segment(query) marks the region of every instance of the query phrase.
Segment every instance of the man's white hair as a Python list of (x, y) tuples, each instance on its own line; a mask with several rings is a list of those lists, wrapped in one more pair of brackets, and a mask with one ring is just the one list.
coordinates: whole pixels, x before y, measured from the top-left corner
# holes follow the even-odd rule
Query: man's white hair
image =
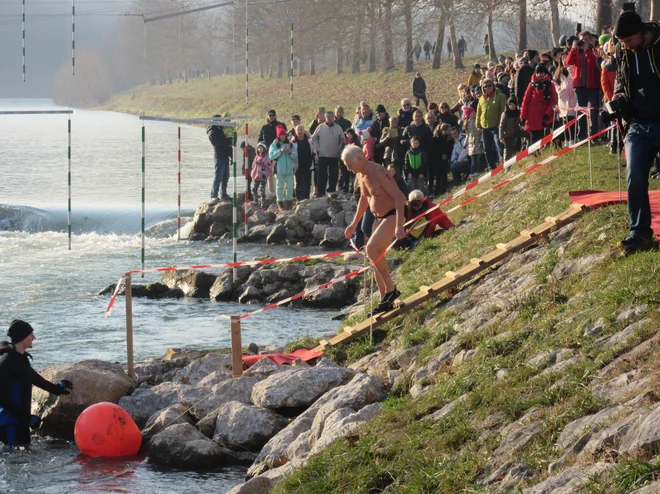
[(347, 161), (351, 161), (354, 159), (366, 159), (362, 150), (359, 146), (353, 144), (349, 144), (343, 149), (341, 156), (341, 160), (346, 163)]

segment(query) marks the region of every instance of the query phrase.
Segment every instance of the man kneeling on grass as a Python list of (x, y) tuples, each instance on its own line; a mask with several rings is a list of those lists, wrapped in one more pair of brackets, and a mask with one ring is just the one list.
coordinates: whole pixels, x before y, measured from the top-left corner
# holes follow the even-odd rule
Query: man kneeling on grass
[(406, 199), (394, 180), (381, 165), (368, 161), (359, 147), (355, 145), (349, 145), (344, 148), (341, 158), (350, 172), (355, 173), (360, 185), (361, 193), (355, 216), (351, 224), (345, 230), (346, 239), (351, 239), (368, 206), (376, 219), (376, 225), (366, 246), (367, 255), (371, 261), (375, 263), (375, 276), (381, 300), (374, 312), (385, 312), (393, 309), (395, 300), (401, 295), (396, 288), (389, 272), (387, 261), (383, 255), (395, 236), (398, 240), (405, 238), (404, 224)]
[(454, 226), (445, 213), (438, 208), (426, 214), (423, 213), (436, 206), (430, 199), (426, 198), (421, 190), (414, 190), (409, 194), (408, 201), (408, 205), (406, 209), (406, 223), (418, 217), (410, 226), (406, 235), (403, 239), (397, 240), (393, 248), (397, 250), (411, 248), (415, 247), (422, 239), (434, 237)]

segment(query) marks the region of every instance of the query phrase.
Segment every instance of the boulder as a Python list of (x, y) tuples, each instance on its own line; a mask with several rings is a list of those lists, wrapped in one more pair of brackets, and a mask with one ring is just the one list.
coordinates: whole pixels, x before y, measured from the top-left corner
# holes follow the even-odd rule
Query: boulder
[(354, 283), (347, 281), (341, 281), (335, 283), (324, 289), (312, 293), (303, 297), (303, 301), (306, 306), (317, 308), (339, 309), (356, 302), (356, 296), (357, 290)]
[(299, 265), (292, 263), (286, 264), (278, 270), (279, 278), (284, 281), (289, 281), (293, 283), (298, 283), (300, 280), (300, 274), (303, 268)]
[(209, 231), (209, 237), (220, 237), (231, 230), (231, 225), (228, 225), (221, 221), (216, 221), (210, 226)]
[(186, 365), (191, 361), (202, 357), (206, 355), (212, 351), (210, 350), (201, 350), (186, 348), (168, 348), (163, 358), (165, 361), (178, 360), (182, 359), (186, 361)]
[(373, 403), (362, 408), (358, 411), (344, 408), (338, 410), (326, 418), (321, 436), (317, 438), (310, 452), (313, 455), (321, 451), (338, 439), (349, 436), (355, 433), (356, 429), (378, 413), (381, 407), (381, 403)]
[(192, 424), (193, 420), (184, 405), (178, 403), (155, 413), (148, 419), (143, 431), (143, 438), (148, 439), (172, 425), (185, 423)]
[(581, 466), (569, 468), (565, 470), (560, 474), (549, 478), (530, 488), (523, 489), (523, 494), (568, 494), (578, 492), (580, 487), (587, 483), (593, 478), (597, 479), (606, 472), (616, 465), (612, 463), (599, 462), (585, 467)]
[(614, 406), (602, 410), (596, 413), (582, 417), (568, 424), (561, 433), (557, 442), (560, 447), (567, 450), (573, 446), (575, 442), (579, 439), (586, 433), (594, 432), (603, 426), (608, 424), (621, 415), (632, 412), (629, 407), (621, 406)]
[(290, 371), (293, 369), (289, 366), (278, 365), (270, 359), (266, 357), (261, 359), (254, 365), (243, 372), (243, 376), (252, 376), (257, 377), (260, 379), (264, 379), (269, 376), (276, 373)]
[(327, 197), (318, 198), (309, 200), (297, 205), (295, 212), (300, 215), (304, 211), (306, 211), (312, 221), (316, 222), (327, 221), (329, 218), (326, 210), (330, 207), (330, 201)]
[(189, 423), (173, 425), (153, 436), (148, 443), (148, 455), (150, 460), (156, 463), (196, 469), (217, 467), (223, 463), (223, 450), (214, 442), (207, 438)]
[(174, 360), (156, 359), (136, 363), (134, 367), (134, 371), (137, 377), (138, 384), (146, 383), (153, 386), (172, 379), (175, 373), (181, 368), (189, 363), (189, 359), (179, 358)]
[(197, 387), (204, 388), (212, 388), (217, 385), (225, 381), (230, 379), (232, 377), (232, 373), (230, 370), (222, 368), (224, 369), (214, 371), (209, 374), (196, 384)]
[(226, 372), (231, 376), (231, 355), (216, 353), (210, 353), (205, 356), (192, 362), (181, 370), (177, 372), (173, 380), (175, 382), (196, 385), (209, 375), (215, 371)]
[(643, 453), (656, 453), (660, 444), (660, 408), (656, 408), (646, 416), (631, 424), (630, 429), (620, 445), (618, 450), (622, 454), (627, 453), (633, 455)]
[(283, 243), (286, 239), (287, 230), (282, 224), (276, 224), (271, 230), (267, 237), (266, 242), (269, 244), (278, 244)]
[(231, 271), (230, 270), (217, 277), (209, 291), (209, 298), (213, 301), (228, 301), (233, 299), (234, 294), (234, 290)]
[(178, 276), (176, 271), (168, 271), (163, 274), (163, 282), (172, 289), (179, 288), (183, 291), (185, 295), (198, 298), (208, 298), (210, 290), (216, 280), (216, 276), (196, 270), (189, 270), (181, 276)]
[(326, 225), (320, 224), (316, 224), (315, 223), (311, 233), (313, 240), (318, 242), (322, 240), (323, 239), (325, 235), (325, 231), (327, 227)]
[(252, 388), (260, 380), (255, 377), (242, 376), (234, 379), (228, 379), (214, 386), (211, 390), (211, 394), (199, 404), (194, 404), (191, 410), (192, 415), (198, 420), (204, 419), (215, 412), (221, 406), (230, 401), (235, 401), (247, 404), (252, 404), (251, 397)]
[(213, 440), (217, 443), (230, 449), (241, 451), (245, 450), (257, 452), (276, 434), (288, 425), (288, 420), (271, 410), (261, 408), (234, 401), (223, 404), (218, 410), (218, 415), (216, 421), (216, 426)]
[(192, 232), (205, 235), (208, 235), (212, 224), (218, 222), (222, 222), (228, 225), (232, 225), (233, 204), (229, 201), (214, 201), (208, 203), (200, 204), (197, 209), (193, 219), (193, 223)]
[(272, 490), (275, 485), (275, 482), (268, 478), (263, 476), (259, 476), (251, 479), (250, 480), (231, 489), (227, 494), (268, 494)]
[(353, 370), (336, 366), (332, 367), (321, 367), (317, 366), (273, 375), (255, 385), (252, 391), (252, 402), (261, 407), (275, 409), (287, 407), (307, 407), (329, 390), (346, 383), (356, 374)]
[(249, 234), (239, 237), (238, 242), (243, 243), (261, 243), (265, 241), (272, 229), (273, 228), (269, 225), (262, 224), (249, 228), (248, 233)]
[(248, 226), (251, 227), (259, 225), (267, 225), (271, 223), (275, 220), (275, 215), (271, 213), (257, 209), (248, 218)]
[(79, 415), (88, 407), (96, 403), (105, 402), (118, 403), (122, 397), (131, 392), (135, 387), (137, 383), (126, 375), (121, 366), (99, 360), (86, 360), (78, 363), (45, 367), (38, 372), (48, 381), (57, 382), (65, 378), (74, 384), (73, 389), (69, 395), (55, 396), (34, 386), (32, 401), (32, 413), (40, 416), (43, 421), (42, 432), (52, 436), (68, 439), (72, 439), (74, 426)]
[(347, 226), (345, 218), (346, 217), (346, 213), (344, 211), (340, 211), (333, 216), (331, 220), (331, 225), (334, 227), (342, 228), (343, 230)]
[(347, 244), (347, 240), (344, 234), (345, 229), (337, 227), (330, 227), (325, 230), (323, 238), (319, 245), (323, 247), (341, 247)]
[(244, 304), (255, 302), (260, 302), (263, 298), (262, 293), (255, 287), (251, 285), (246, 285), (242, 293), (238, 298), (238, 302)]
[(179, 403), (179, 392), (184, 385), (168, 382), (149, 388), (138, 388), (129, 396), (123, 396), (117, 404), (126, 410), (140, 428), (143, 428), (150, 417), (159, 411), (175, 404)]

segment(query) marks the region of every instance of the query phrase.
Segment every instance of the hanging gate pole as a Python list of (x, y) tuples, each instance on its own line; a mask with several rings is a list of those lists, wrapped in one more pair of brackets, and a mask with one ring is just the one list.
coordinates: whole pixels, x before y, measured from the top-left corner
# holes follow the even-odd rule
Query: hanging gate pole
[(177, 217), (177, 240), (181, 241), (181, 128), (179, 125), (178, 130), (178, 156), (177, 154), (178, 162), (178, 194)]

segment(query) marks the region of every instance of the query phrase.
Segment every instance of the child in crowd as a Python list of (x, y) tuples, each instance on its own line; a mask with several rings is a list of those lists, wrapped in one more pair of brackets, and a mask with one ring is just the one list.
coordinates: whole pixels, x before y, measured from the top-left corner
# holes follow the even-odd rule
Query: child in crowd
[[(271, 163), (267, 155), (267, 148), (265, 142), (258, 142), (256, 150), (256, 155), (252, 164), (251, 171), (251, 176), (253, 184), (253, 197), (255, 202), (257, 202), (260, 208), (264, 208), (266, 200), (266, 185), (268, 178), (272, 173)], [(261, 191), (261, 200), (259, 200), (259, 188)]]
[(472, 107), (464, 107), (464, 132), (466, 136), (466, 143), (468, 151), (468, 155), (471, 161), (470, 172), (470, 178), (472, 179), (479, 175), (485, 168), (485, 152), (482, 137), (482, 130), (476, 126), (476, 113)]
[(408, 190), (406, 185), (401, 174), (397, 174), (397, 168), (395, 164), (388, 164), (387, 169), (388, 175), (393, 178), (404, 195), (408, 195)]
[(518, 109), (518, 103), (515, 97), (508, 98), (508, 107), (502, 114), (499, 127), (499, 137), (504, 146), (504, 159), (505, 161), (511, 158), (520, 151), (520, 112)]
[(422, 151), (420, 138), (414, 135), (410, 140), (411, 149), (406, 153), (404, 167), (407, 178), (407, 182), (406, 183), (409, 190), (423, 190), (428, 168), (426, 154)]
[(372, 127), (367, 127), (369, 128), (359, 131), (358, 133), (361, 139), (363, 152), (365, 156), (369, 161), (373, 161), (374, 159), (375, 138), (372, 135), (373, 131)]

